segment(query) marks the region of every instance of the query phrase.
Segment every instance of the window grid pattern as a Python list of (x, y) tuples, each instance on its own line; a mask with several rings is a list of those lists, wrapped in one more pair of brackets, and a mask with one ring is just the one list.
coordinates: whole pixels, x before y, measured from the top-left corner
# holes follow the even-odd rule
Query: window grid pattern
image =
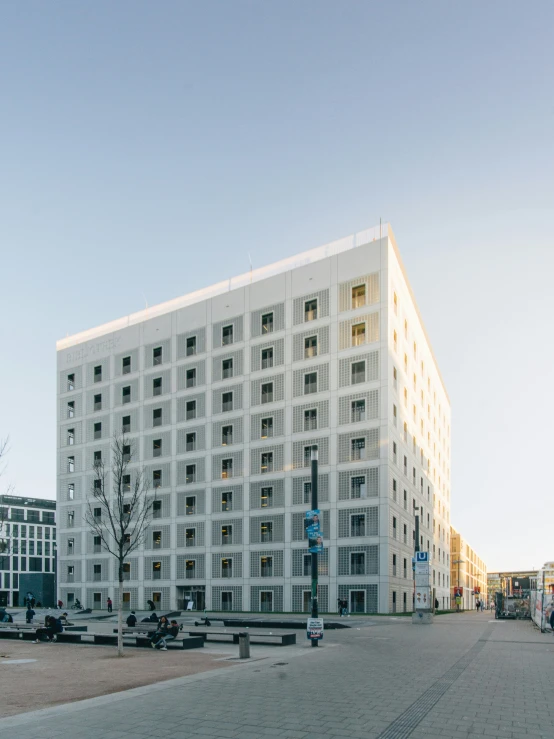
[(226, 386), (212, 391), (212, 413), (216, 414), (224, 412), (223, 403), (223, 395), (232, 391), (232, 408), (228, 410), (233, 410), (233, 411), (242, 409), (243, 405), (243, 384), (234, 384), (236, 385)]
[[(156, 485), (156, 487), (167, 488), (172, 486), (171, 479), (171, 464), (167, 462), (165, 463), (160, 463), (148, 465), (145, 465), (144, 472), (147, 480), (152, 488)], [(161, 471), (161, 484), (154, 483), (154, 472)]]
[(329, 288), (321, 291), (316, 292), (300, 297), (294, 299), (293, 304), (293, 325), (298, 325), (305, 322), (305, 302), (312, 300), (317, 299), (317, 319), (329, 316), (329, 308), (330, 304), (329, 295)]
[[(305, 585), (292, 585), (292, 612), (305, 613), (310, 612), (311, 606), (311, 585), (308, 581)], [(324, 584), (318, 584), (318, 609), (320, 613), (324, 613), (329, 612), (328, 595), (328, 585)], [(305, 596), (305, 592), (310, 595)]]
[[(73, 502), (82, 498), (82, 482), (80, 478), (74, 479), (59, 479), (59, 494), (58, 501), (73, 503)], [(70, 490), (70, 485), (73, 486), (71, 494)]]
[[(157, 524), (155, 520), (147, 529), (144, 544), (144, 549), (150, 551), (154, 549), (159, 550), (171, 548), (171, 526), (168, 524)], [(157, 537), (157, 532), (161, 533), (160, 546), (154, 547), (154, 533)], [(145, 572), (145, 578), (150, 579), (147, 572)], [(154, 557), (154, 559), (159, 559), (159, 557)]]
[(250, 544), (266, 543), (262, 536), (262, 524), (268, 523), (272, 523), (271, 532), (271, 537), (270, 541), (275, 542), (284, 542), (285, 528), (284, 530), (285, 520), (284, 514), (268, 515), (254, 516), (250, 518)]
[[(194, 489), (184, 492), (179, 492), (177, 495), (177, 516), (186, 516), (187, 518), (198, 515), (205, 515), (205, 498), (206, 494), (204, 489)], [(187, 498), (195, 498), (194, 509), (194, 513), (187, 513)], [(194, 526), (199, 525), (195, 523)]]
[(114, 422), (115, 424), (114, 431), (121, 432), (123, 429), (123, 423), (125, 418), (127, 423), (129, 424), (128, 429), (125, 433), (130, 434), (138, 432), (140, 428), (139, 420), (138, 409), (130, 410), (125, 409), (114, 414)]
[[(178, 554), (176, 560), (176, 580), (205, 579), (206, 575), (205, 568), (205, 554), (200, 554), (182, 555)], [(187, 561), (194, 561), (194, 569), (187, 569)]]
[(242, 586), (232, 586), (228, 587), (224, 586), (212, 586), (211, 590), (212, 596), (212, 611), (222, 611), (223, 593), (230, 593), (232, 601), (232, 611), (242, 611)]
[(293, 397), (300, 397), (305, 395), (305, 384), (304, 375), (315, 372), (317, 373), (317, 392), (324, 392), (329, 390), (329, 364), (320, 364), (318, 365), (310, 366), (300, 370), (295, 370), (293, 373)]
[[(139, 402), (139, 379), (135, 378), (122, 381), (114, 385), (114, 407), (117, 407), (134, 403)], [(130, 387), (130, 396), (125, 397), (130, 397), (130, 401), (123, 402), (123, 387)], [(109, 406), (105, 404), (104, 397), (106, 394), (106, 401), (108, 398), (106, 389), (102, 395), (103, 408), (108, 408)], [(150, 379), (150, 395), (144, 397), (152, 397), (152, 383)]]
[(232, 445), (243, 443), (243, 420), (242, 416), (232, 418), (225, 418), (224, 420), (212, 422), (212, 447), (215, 449), (223, 446), (222, 441), (223, 438), (222, 433), (224, 427), (232, 426)]
[[(204, 393), (200, 393), (198, 394), (190, 395), (183, 397), (179, 397), (177, 400), (177, 422), (180, 423), (204, 418), (206, 414), (206, 402)], [(194, 418), (187, 418), (187, 405), (195, 402)]]
[[(149, 586), (147, 585), (144, 589), (144, 606), (148, 600), (154, 600), (157, 612), (163, 611), (167, 612), (170, 608), (170, 587)], [(159, 594), (159, 600), (156, 600), (155, 594)]]
[[(177, 391), (189, 390), (194, 387), (200, 387), (206, 384), (206, 364), (204, 359), (195, 362), (191, 362), (177, 367)], [(188, 373), (194, 369), (194, 384), (189, 386)]]
[(59, 375), (59, 380), (60, 394), (64, 394), (72, 391), (68, 389), (68, 375), (74, 375), (73, 384), (73, 390), (77, 390), (82, 389), (82, 368), (80, 367), (69, 368), (60, 372)]
[[(98, 413), (99, 410), (105, 411), (109, 410), (111, 406), (110, 401), (110, 386), (101, 386), (91, 390), (86, 393), (86, 410), (87, 414)], [(131, 385), (131, 392), (133, 401), (138, 400), (138, 379), (125, 384)], [(115, 405), (121, 404), (121, 386), (119, 389), (119, 396), (116, 395), (115, 401)], [(96, 402), (95, 398), (99, 395), (101, 396), (101, 408), (96, 408)]]
[(365, 583), (361, 584), (339, 584), (338, 589), (338, 598), (347, 600), (349, 609), (351, 608), (351, 602), (350, 593), (353, 591), (364, 591), (365, 595), (364, 599), (365, 603), (365, 613), (378, 613), (378, 585), (376, 584), (369, 585)]
[[(307, 403), (293, 407), (293, 433), (299, 433), (311, 430), (317, 430), (329, 427), (329, 400), (317, 401), (311, 403)], [(316, 409), (316, 423), (315, 428), (312, 428), (312, 423), (310, 420), (306, 426), (305, 411)]]
[[(69, 422), (73, 419), (83, 416), (83, 398), (81, 393), (78, 394), (74, 394), (60, 399), (59, 409), (60, 415), (60, 420), (67, 421)], [(73, 416), (69, 416), (68, 402), (73, 403)]]
[(302, 361), (311, 357), (306, 355), (305, 346), (305, 339), (315, 336), (317, 339), (317, 350), (313, 357), (317, 356), (324, 355), (329, 353), (329, 326), (324, 326), (313, 330), (301, 332), (293, 335), (293, 361)]
[[(86, 564), (86, 578), (87, 582), (102, 581), (111, 581), (110, 570), (110, 564), (111, 562), (109, 558), (104, 558), (102, 559), (92, 559), (94, 560), (87, 559)], [(100, 577), (94, 572), (95, 566), (100, 566), (101, 570)], [(138, 579), (138, 572), (136, 572), (134, 579)], [(133, 561), (136, 563), (136, 559)]]
[[(338, 576), (367, 575), (379, 575), (379, 549), (378, 545), (354, 547), (356, 546), (345, 547), (338, 547)], [(356, 564), (352, 562), (351, 554), (359, 554), (364, 554), (363, 560), (363, 564)]]
[(293, 469), (297, 469), (310, 466), (310, 459), (305, 454), (305, 447), (318, 446), (318, 461), (320, 466), (325, 466), (329, 464), (329, 437), (315, 438), (306, 439), (297, 442), (293, 442)]
[[(138, 587), (127, 587), (124, 583), (123, 588), (124, 601), (123, 602), (123, 610), (127, 611), (139, 609), (138, 592)], [(119, 603), (119, 586), (114, 586), (114, 594), (113, 598), (114, 606)], [(125, 598), (126, 594), (128, 594), (127, 600)]]
[[(263, 550), (259, 551), (250, 551), (250, 578), (259, 578), (263, 576), (274, 577), (284, 577), (283, 564), (283, 550)], [(261, 557), (272, 557), (272, 562), (271, 575), (262, 574)]]
[(355, 355), (348, 358), (339, 360), (339, 388), (352, 386), (352, 363), (365, 362), (365, 375), (364, 382), (371, 382), (379, 379), (379, 351), (375, 350), (364, 354)]
[[(67, 451), (60, 454), (60, 474), (66, 474), (79, 473), (83, 471), (81, 461), (82, 455), (80, 450), (71, 450), (71, 452)], [(70, 468), (72, 458), (73, 460), (73, 469)]]
[[(243, 543), (243, 518), (225, 518), (212, 521), (212, 546), (227, 546), (230, 544), (235, 545)], [(227, 526), (232, 526), (232, 541), (229, 541), (225, 544), (222, 543), (222, 528)]]
[(276, 437), (284, 435), (284, 409), (272, 409), (265, 412), (251, 415), (251, 440), (254, 441), (264, 438), (271, 438), (271, 436), (262, 436), (262, 419), (269, 418), (273, 418), (273, 431), (272, 436)]
[[(345, 463), (354, 461), (379, 459), (379, 428), (373, 429), (360, 429), (357, 433), (356, 431), (345, 434), (339, 434), (337, 439), (338, 447), (338, 463)], [(355, 460), (352, 456), (352, 441), (355, 439), (364, 439), (365, 443), (365, 447), (357, 450), (357, 456)]]
[(378, 506), (373, 507), (357, 508), (343, 509), (339, 510), (338, 523), (338, 538), (350, 538), (352, 535), (352, 525), (351, 516), (365, 516), (365, 537), (378, 535)]
[(212, 358), (212, 382), (220, 381), (229, 378), (223, 376), (223, 362), (226, 360), (232, 360), (232, 373), (229, 377), (238, 377), (242, 375), (244, 371), (243, 366), (243, 350), (241, 349), (236, 351), (224, 353)]
[[(71, 447), (75, 445), (79, 445), (83, 443), (82, 432), (82, 422), (74, 422), (76, 423), (71, 423), (66, 426), (60, 426), (60, 447)], [(94, 429), (94, 423), (96, 423), (100, 420), (95, 418), (87, 423)], [(94, 433), (92, 433), (91, 439), (94, 439)], [(71, 430), (71, 440), (69, 439)]]
[[(285, 503), (284, 484), (284, 479), (264, 479), (263, 481), (250, 483), (250, 509), (266, 509), (284, 507)], [(271, 488), (271, 503), (267, 506), (262, 506), (262, 489)]]
[(348, 282), (341, 283), (339, 286), (339, 311), (342, 312), (356, 309), (357, 305), (353, 305), (352, 296), (352, 289), (365, 284), (365, 305), (372, 305), (378, 303), (380, 299), (379, 278), (379, 272), (357, 278)]
[(213, 324), (213, 348), (215, 349), (223, 346), (222, 339), (222, 331), (224, 327), (231, 326), (233, 327), (233, 344), (243, 341), (243, 316), (241, 315), (228, 319)]
[[(305, 570), (305, 557), (310, 555), (306, 548), (292, 548), (292, 577), (305, 577), (310, 575)], [(318, 558), (318, 572), (319, 576), (328, 576), (329, 572), (329, 549), (324, 548), (323, 552), (319, 553)]]
[[(292, 499), (293, 505), (304, 505), (311, 506), (311, 475), (299, 477), (293, 477), (293, 482)], [(318, 502), (329, 502), (329, 476), (327, 472), (323, 474), (318, 474)], [(306, 499), (305, 485), (310, 484), (309, 497)]]
[[(206, 449), (206, 428), (203, 424), (198, 426), (190, 427), (177, 430), (177, 442), (176, 449), (178, 455), (188, 453), (195, 451), (202, 451)], [(196, 434), (194, 445), (194, 449), (187, 449), (187, 437), (191, 434)]]
[[(111, 439), (111, 428), (110, 415), (96, 416), (96, 414), (93, 418), (86, 421), (86, 436), (85, 440), (88, 442), (98, 441), (95, 437), (95, 425), (99, 423), (101, 424), (100, 437), (102, 439)], [(77, 427), (76, 432), (77, 434)]]
[[(265, 446), (251, 449), (251, 475), (267, 474), (268, 473), (283, 471), (284, 467), (284, 445), (279, 445)], [(269, 453), (272, 454), (272, 469), (268, 465), (267, 473), (262, 471), (262, 455)]]
[[(379, 311), (375, 312), (347, 320), (339, 322), (339, 350), (345, 349), (355, 345), (372, 343), (379, 340)], [(353, 344), (352, 327), (361, 323), (365, 323), (365, 333), (363, 338), (358, 337), (359, 344)]]
[(144, 460), (150, 460), (154, 459), (154, 441), (161, 441), (161, 453), (157, 456), (164, 457), (170, 457), (173, 455), (172, 446), (172, 431), (165, 431), (150, 434), (143, 437), (144, 441)]
[[(81, 582), (81, 561), (72, 559), (61, 559), (59, 563), (59, 578), (61, 583), (74, 583)], [(73, 566), (73, 576), (68, 575), (68, 568)]]
[(187, 544), (187, 540), (186, 533), (187, 529), (194, 529), (195, 533), (194, 542), (194, 548), (205, 546), (205, 522), (189, 522), (185, 523), (181, 523), (177, 524), (176, 534), (177, 538), (177, 549), (189, 548), (193, 548), (192, 544)]
[(161, 514), (158, 518), (169, 518), (171, 515), (171, 494), (164, 494), (156, 496), (156, 501), (161, 504)]
[(243, 578), (243, 552), (233, 551), (226, 552), (222, 551), (212, 555), (212, 578), (222, 578), (226, 576), (223, 574), (222, 559), (228, 559), (232, 560), (232, 578)]
[(243, 485), (221, 485), (212, 489), (212, 514), (227, 513), (222, 508), (223, 493), (229, 492), (232, 493), (232, 511), (238, 511), (243, 510)]
[[(110, 444), (105, 442), (104, 443), (96, 442), (94, 447), (87, 448), (84, 450), (85, 458), (85, 467), (86, 471), (93, 470), (96, 462), (95, 454), (100, 453), (102, 462), (105, 464), (108, 472), (110, 465)], [(135, 449), (135, 454), (133, 457), (133, 461), (137, 462), (138, 455)]]
[[(229, 451), (219, 454), (212, 454), (212, 479), (215, 481), (238, 477), (242, 477), (244, 473), (243, 464), (243, 451)], [(231, 461), (231, 468), (223, 471), (223, 463), (226, 459)]]
[(161, 348), (162, 350), (162, 360), (157, 364), (170, 364), (172, 360), (171, 345), (171, 339), (165, 339), (144, 346), (144, 368), (147, 369), (154, 367), (154, 362), (153, 353), (154, 349)]
[[(251, 586), (251, 612), (262, 611), (283, 612), (283, 585), (270, 585), (268, 586)], [(267, 600), (266, 601), (265, 608), (262, 602), (262, 594), (270, 591), (273, 595), (272, 600), (272, 607), (270, 610)]]
[[(308, 539), (307, 532), (304, 525), (305, 521), (305, 513), (292, 513), (292, 541), (303, 541)], [(330, 535), (330, 511), (328, 510), (321, 511), (322, 523), (322, 530), (324, 539)]]
[(280, 375), (265, 376), (251, 382), (251, 406), (257, 406), (262, 404), (262, 386), (272, 382), (273, 385), (273, 394), (271, 402), (283, 401), (284, 397), (284, 384), (285, 374), (278, 374)]
[(136, 373), (139, 369), (139, 358), (138, 349), (131, 349), (131, 350), (117, 354), (114, 358), (114, 376), (119, 377), (123, 376), (123, 359), (130, 356), (131, 362), (130, 372), (126, 374)]
[[(86, 368), (86, 379), (87, 385), (99, 385), (111, 379), (110, 372), (110, 362), (108, 358), (103, 360), (95, 361), (87, 363)], [(100, 375), (101, 379), (97, 382), (94, 381), (96, 376), (95, 369), (97, 366), (101, 367), (101, 371)]]
[[(107, 599), (109, 594), (109, 590), (105, 587), (101, 588), (86, 588), (86, 607), (91, 609), (106, 608)], [(100, 594), (100, 599), (98, 600), (95, 599), (95, 594)], [(115, 602), (118, 603), (117, 599)]]
[(203, 354), (206, 350), (206, 331), (205, 327), (196, 329), (177, 335), (177, 359), (179, 360), (191, 355), (187, 355), (187, 341), (189, 338), (196, 337), (196, 354)]
[(255, 338), (259, 336), (266, 335), (262, 329), (262, 316), (273, 312), (273, 333), (285, 329), (285, 307), (284, 303), (279, 303), (251, 312), (251, 337)]
[(272, 367), (276, 367), (284, 365), (284, 358), (285, 354), (284, 349), (284, 338), (279, 338), (272, 341), (261, 343), (251, 347), (251, 372), (269, 368), (262, 367), (262, 351), (268, 349), (273, 348), (273, 362)]
[[(343, 396), (339, 398), (339, 425), (343, 425), (374, 420), (379, 418), (379, 389), (371, 390), (370, 391)], [(353, 403), (361, 400), (365, 401), (364, 411), (361, 413), (353, 409)]]
[[(357, 469), (354, 471), (343, 471), (339, 472), (338, 487), (338, 500), (347, 500), (368, 497), (379, 497), (379, 467), (368, 468)], [(365, 491), (357, 484), (361, 478), (364, 478)]]
[[(198, 458), (192, 458), (180, 461), (177, 462), (177, 485), (183, 485), (187, 484), (192, 485), (199, 483), (205, 482), (206, 475), (205, 472), (205, 466), (206, 458), (202, 457)], [(194, 473), (192, 481), (190, 478), (190, 474), (187, 476), (187, 468), (194, 467)], [(187, 477), (190, 480), (187, 482)]]
[[(166, 580), (170, 579), (170, 556), (166, 555), (160, 556), (144, 556), (144, 580), (146, 581), (156, 579)], [(153, 571), (153, 564), (158, 562), (161, 563), (160, 576), (155, 578)]]
[[(171, 393), (171, 369), (165, 369), (158, 372), (153, 372), (143, 377), (144, 398), (148, 399)], [(160, 378), (161, 378), (161, 393), (159, 390), (155, 396), (154, 394), (154, 380)], [(131, 396), (133, 402), (136, 398), (131, 390)]]

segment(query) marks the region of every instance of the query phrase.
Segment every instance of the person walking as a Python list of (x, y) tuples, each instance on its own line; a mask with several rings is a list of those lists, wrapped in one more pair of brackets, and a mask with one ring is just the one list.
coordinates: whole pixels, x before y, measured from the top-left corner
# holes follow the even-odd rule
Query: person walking
[(133, 628), (131, 627), (135, 627), (137, 622), (137, 618), (135, 614), (135, 611), (131, 611), (130, 615), (127, 617), (126, 622), (127, 626)]
[(551, 611), (549, 620), (550, 626), (554, 633), (554, 606), (553, 604)]
[(107, 607), (108, 613), (112, 613), (113, 608), (113, 604), (111, 599), (112, 598), (108, 597), (107, 602)]
[(29, 606), (28, 607), (26, 613), (26, 623), (28, 624), (32, 624), (34, 615), (36, 615), (34, 610)]
[(476, 612), (479, 612), (480, 605), (480, 601), (478, 599), (476, 602)]

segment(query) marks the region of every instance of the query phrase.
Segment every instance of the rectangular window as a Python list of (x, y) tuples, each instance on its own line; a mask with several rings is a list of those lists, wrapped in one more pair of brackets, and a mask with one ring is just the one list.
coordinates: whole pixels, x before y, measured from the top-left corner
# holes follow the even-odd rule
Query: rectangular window
[(360, 361), (358, 362), (353, 362), (351, 366), (351, 385), (365, 383), (365, 361)]
[(122, 419), (122, 432), (123, 434), (128, 433), (131, 431), (131, 417), (129, 414), (128, 416), (124, 416)]
[(186, 371), (186, 386), (187, 388), (191, 388), (196, 386), (196, 368), (191, 368)]
[(317, 372), (313, 372), (304, 375), (304, 394), (309, 394), (317, 392)]
[(303, 486), (303, 501), (306, 505), (307, 504), (311, 505), (311, 482), (305, 482)]
[(221, 509), (222, 512), (233, 511), (233, 495), (232, 491), (222, 492)]
[(163, 359), (162, 356), (162, 347), (157, 347), (153, 349), (153, 366), (159, 365), (162, 364)]
[(232, 530), (232, 525), (223, 525), (221, 528), (221, 544), (224, 545), (233, 543)]
[(397, 572), (397, 556), (398, 555), (394, 554), (392, 556), (392, 572), (393, 576), (396, 576)]
[(74, 582), (74, 566), (72, 565), (68, 565), (67, 568), (67, 582)]
[(396, 539), (397, 537), (397, 521), (396, 517), (393, 517), (393, 538)]
[(186, 465), (186, 483), (189, 484), (194, 483), (196, 480), (196, 467), (195, 463), (190, 465)]
[(222, 412), (228, 412), (233, 410), (233, 392), (226, 392), (222, 394)]
[(229, 325), (222, 328), (222, 345), (228, 345), (233, 343), (233, 326)]
[(127, 562), (123, 564), (122, 568), (123, 574), (123, 580), (130, 580), (131, 578), (131, 564)]
[(365, 536), (365, 514), (356, 514), (351, 516), (351, 536), (354, 537), (361, 536)]
[(304, 449), (304, 466), (307, 467), (311, 466), (311, 458), (313, 446), (311, 445), (309, 446), (305, 446)]
[(70, 400), (67, 404), (67, 418), (73, 418), (75, 415), (75, 402)]
[(94, 451), (93, 456), (93, 463), (95, 467), (102, 464), (102, 452), (100, 451)]
[(365, 438), (360, 438), (356, 439), (351, 439), (351, 461), (357, 461), (365, 459), (366, 457)]
[(351, 420), (353, 423), (358, 422), (365, 421), (366, 417), (366, 402), (364, 398), (359, 400), (355, 400), (351, 402)]
[(270, 383), (265, 383), (261, 385), (261, 402), (262, 404), (266, 403), (273, 402), (273, 382), (268, 382)]
[(94, 397), (94, 411), (97, 411), (102, 410), (102, 394), (95, 394)]
[(230, 358), (222, 360), (222, 378), (225, 379), (233, 377), (234, 371), (233, 362), (233, 358)]
[(195, 577), (196, 565), (196, 561), (194, 560), (188, 560), (185, 563), (186, 578), (193, 578)]
[(317, 336), (314, 336), (305, 338), (304, 343), (304, 358), (311, 358), (317, 356), (318, 352), (317, 343)]
[(307, 577), (311, 576), (311, 560), (312, 562), (311, 554), (305, 554), (303, 557), (303, 574), (306, 578)]
[(161, 579), (161, 562), (157, 561), (156, 561), (152, 563), (152, 579)]
[(312, 299), (305, 302), (304, 307), (304, 318), (305, 322), (316, 320), (318, 312), (317, 299)]
[(160, 500), (155, 500), (152, 507), (153, 517), (154, 519), (161, 518), (162, 516), (162, 501)]
[(162, 394), (162, 378), (160, 377), (158, 378), (154, 378), (153, 381), (153, 396), (157, 396)]
[(131, 359), (130, 355), (122, 358), (122, 373), (123, 375), (131, 373)]
[(196, 515), (196, 496), (187, 496), (185, 500), (185, 515)]
[(153, 427), (161, 426), (163, 422), (162, 409), (163, 408), (155, 408), (157, 409), (153, 409), (152, 420)]
[(162, 470), (154, 470), (153, 473), (153, 486), (155, 489), (162, 486)]
[(350, 556), (350, 575), (365, 575), (365, 553), (361, 552), (353, 552)]
[(124, 386), (122, 389), (122, 404), (126, 404), (131, 402), (131, 386)]
[(186, 420), (191, 420), (196, 418), (196, 400), (186, 401)]
[(100, 553), (102, 550), (102, 544), (101, 537), (97, 535), (96, 534), (93, 538), (93, 552), (96, 553)]
[(273, 417), (269, 417), (261, 419), (261, 438), (273, 437), (274, 433)]
[(152, 548), (154, 549), (158, 549), (162, 548), (162, 532), (160, 531), (153, 531), (152, 534)]
[(153, 457), (158, 457), (162, 456), (162, 439), (156, 439), (152, 441), (153, 446), (152, 453), (153, 453)]
[(365, 476), (357, 476), (351, 478), (351, 493), (350, 497), (354, 499), (366, 498), (366, 481)]
[(366, 302), (366, 288), (365, 284), (363, 284), (352, 288), (352, 309), (356, 309), (365, 306)]
[(122, 459), (124, 463), (127, 463), (131, 461), (131, 445), (129, 444), (126, 444), (122, 445)]
[(102, 365), (99, 365), (94, 367), (94, 371), (93, 380), (96, 384), (96, 382), (101, 382), (102, 380)]
[(260, 571), (261, 577), (273, 577), (273, 556), (262, 556), (260, 559)]
[(233, 574), (233, 570), (232, 565), (233, 561), (232, 558), (222, 558), (221, 563), (221, 572), (222, 578), (232, 578)]
[(273, 522), (261, 522), (260, 526), (260, 530), (261, 542), (273, 542)]
[(304, 431), (314, 430), (317, 429), (317, 409), (310, 409), (304, 411)]
[(71, 473), (75, 471), (75, 457), (70, 455), (67, 459), (67, 473)]
[(75, 430), (73, 429), (68, 429), (67, 432), (67, 444), (70, 445), (74, 445), (75, 441)]
[(197, 343), (195, 335), (194, 337), (188, 337), (186, 343), (186, 356), (191, 356), (196, 354), (197, 350)]
[(231, 445), (233, 442), (233, 425), (222, 426), (222, 445), (226, 446), (227, 445)]
[(273, 332), (274, 329), (273, 314), (271, 311), (271, 313), (263, 314), (261, 318), (262, 330), (262, 334), (269, 333)]
[(103, 423), (99, 422), (94, 424), (94, 439), (101, 439), (102, 437), (102, 424)]
[(93, 580), (96, 581), (101, 581), (102, 579), (101, 564), (94, 564), (93, 567)]
[(196, 546), (196, 528), (187, 528), (185, 531), (185, 547), (192, 547)]
[(75, 388), (75, 375), (76, 374), (72, 373), (67, 375), (67, 391), (73, 391)]
[(197, 435), (196, 432), (186, 433), (186, 450), (187, 452), (196, 450)]
[(365, 322), (364, 323), (356, 324), (352, 326), (352, 346), (356, 346), (363, 345), (365, 342), (366, 331)]
[(261, 365), (262, 369), (265, 369), (273, 367), (273, 347), (265, 349), (261, 350)]
[(226, 479), (233, 477), (233, 459), (222, 459), (221, 478)]
[(68, 498), (69, 500), (73, 500), (75, 495), (75, 488), (74, 483), (69, 483), (68, 486)]
[(67, 514), (67, 524), (68, 528), (70, 528), (74, 527), (75, 513), (74, 511), (68, 511)]
[(273, 487), (266, 487), (262, 488), (261, 487), (260, 502), (261, 507), (273, 507)]
[(264, 474), (273, 471), (273, 452), (266, 452), (261, 454), (261, 473)]

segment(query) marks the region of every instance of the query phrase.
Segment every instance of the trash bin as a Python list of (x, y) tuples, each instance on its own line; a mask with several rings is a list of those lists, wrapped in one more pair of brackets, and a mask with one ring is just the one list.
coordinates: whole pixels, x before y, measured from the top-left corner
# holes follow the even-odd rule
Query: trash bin
[(239, 658), (242, 659), (250, 658), (250, 642), (248, 633), (243, 632), (239, 634)]

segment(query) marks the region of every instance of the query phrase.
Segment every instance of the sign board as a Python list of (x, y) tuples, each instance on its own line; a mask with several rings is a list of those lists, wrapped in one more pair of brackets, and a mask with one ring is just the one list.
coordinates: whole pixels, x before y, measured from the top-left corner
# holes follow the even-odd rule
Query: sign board
[(459, 597), (463, 596), (463, 587), (461, 586), (456, 586), (452, 589), (454, 590), (454, 595), (456, 598)]
[(323, 637), (324, 626), (323, 623), (323, 619), (319, 618), (308, 618), (307, 623), (307, 638), (311, 640), (314, 639), (321, 640)]
[(419, 573), (416, 569), (415, 576), (415, 581), (416, 589), (419, 587), (429, 586), (429, 572)]
[(311, 526), (308, 530), (308, 551), (311, 553), (319, 553), (323, 551), (323, 533), (318, 529), (314, 530)]
[(319, 530), (320, 526), (320, 509), (312, 510), (306, 512), (305, 516), (304, 527), (306, 529), (312, 529)]
[(429, 564), (426, 562), (416, 562), (414, 566), (415, 571), (416, 575), (419, 574), (424, 574), (429, 575)]
[(458, 606), (462, 604), (462, 597), (460, 596), (456, 596), (455, 601)]
[(416, 552), (415, 555), (415, 560), (416, 564), (419, 562), (429, 562), (429, 552)]
[(415, 595), (415, 606), (417, 610), (431, 609), (431, 596), (430, 587), (428, 586), (417, 587), (416, 584)]
[(474, 593), (476, 594), (480, 594), (480, 588), (481, 587), (477, 586), (475, 587), (474, 588)]

